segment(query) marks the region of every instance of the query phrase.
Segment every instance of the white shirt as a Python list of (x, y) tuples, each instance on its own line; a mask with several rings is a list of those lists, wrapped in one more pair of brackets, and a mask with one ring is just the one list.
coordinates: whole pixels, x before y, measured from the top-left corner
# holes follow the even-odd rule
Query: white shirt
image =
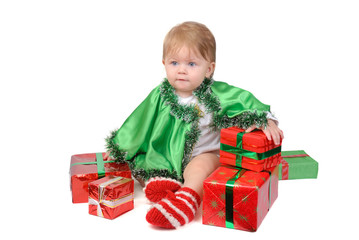
[(192, 95), (192, 96), (184, 98), (178, 96), (178, 102), (183, 105), (197, 105), (203, 113), (205, 115), (199, 119), (199, 126), (200, 132), (199, 141), (195, 145), (192, 154), (192, 158), (198, 155), (206, 152), (219, 151), (220, 147), (220, 131), (213, 131), (211, 127), (213, 114), (211, 113), (207, 113), (204, 105), (199, 103), (196, 97)]

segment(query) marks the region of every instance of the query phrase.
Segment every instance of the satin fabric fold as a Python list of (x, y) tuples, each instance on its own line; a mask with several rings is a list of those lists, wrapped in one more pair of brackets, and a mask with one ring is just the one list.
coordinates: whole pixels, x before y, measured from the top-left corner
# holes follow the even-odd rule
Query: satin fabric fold
[(150, 93), (150, 94), (136, 109), (127, 119), (118, 132), (114, 140), (118, 143), (119, 147), (127, 152), (126, 157), (126, 161), (131, 161), (131, 166), (135, 169), (142, 169), (146, 170), (157, 169), (165, 169), (171, 172), (175, 172), (178, 178), (180, 177), (185, 139), (185, 132), (190, 129), (190, 125), (184, 122), (178, 120), (170, 114), (170, 108), (166, 106), (160, 96), (159, 86)]
[(270, 112), (270, 106), (262, 103), (251, 93), (247, 91), (240, 88), (235, 87), (223, 82), (216, 81), (212, 86), (212, 90), (215, 95), (218, 96), (220, 103), (221, 101), (221, 105), (222, 111), (221, 109), (220, 115), (227, 115), (230, 119), (246, 111), (250, 110), (263, 111)]

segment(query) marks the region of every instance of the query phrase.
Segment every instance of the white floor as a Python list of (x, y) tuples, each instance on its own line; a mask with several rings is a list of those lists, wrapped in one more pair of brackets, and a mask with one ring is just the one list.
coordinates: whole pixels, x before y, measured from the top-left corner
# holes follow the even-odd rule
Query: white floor
[[(260, 1), (214, 1), (210, 0), (154, 1), (141, 0), (117, 1), (66, 0), (58, 1), (42, 0), (24, 1), (0, 1), (0, 147), (1, 153), (0, 198), (1, 233), (9, 239), (43, 238), (54, 239), (157, 239), (161, 237), (169, 239), (199, 238), (208, 239), (323, 239), (327, 237), (345, 239), (359, 239), (357, 219), (359, 215), (358, 198), (358, 128), (359, 32), (358, 1), (344, 0)], [(198, 21), (207, 25), (215, 35), (217, 43), (217, 63), (214, 78), (251, 91), (258, 99), (270, 105), (284, 132), (283, 150), (303, 149), (319, 162), (319, 179), (284, 181), (279, 183), (279, 196), (257, 232), (253, 233), (202, 225), (200, 211), (192, 224), (174, 231), (156, 229), (146, 224), (145, 215), (149, 206), (140, 187), (136, 184), (135, 209), (112, 221), (88, 215), (87, 204), (72, 204), (68, 175), (71, 154), (104, 151), (104, 139), (112, 129), (118, 128), (132, 111), (165, 76), (162, 63), (162, 44), (164, 36), (173, 25), (189, 20)]]

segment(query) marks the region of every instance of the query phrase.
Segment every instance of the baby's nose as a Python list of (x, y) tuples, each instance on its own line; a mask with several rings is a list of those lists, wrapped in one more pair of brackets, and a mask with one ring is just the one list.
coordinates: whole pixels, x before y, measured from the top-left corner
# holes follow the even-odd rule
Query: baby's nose
[(186, 66), (185, 66), (182, 64), (179, 66), (178, 73), (185, 74), (187, 73)]

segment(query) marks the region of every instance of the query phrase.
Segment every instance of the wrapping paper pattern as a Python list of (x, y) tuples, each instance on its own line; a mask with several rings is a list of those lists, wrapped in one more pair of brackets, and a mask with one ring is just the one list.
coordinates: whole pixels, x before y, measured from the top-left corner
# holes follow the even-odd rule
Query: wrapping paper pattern
[[(243, 134), (242, 141), (238, 143), (238, 135), (244, 132), (244, 130), (236, 127), (229, 127), (231, 128), (221, 129), (221, 139), (220, 162), (228, 165), (235, 166), (247, 169), (254, 171), (259, 172), (272, 167), (279, 165), (281, 162), (281, 156), (280, 149), (281, 145), (274, 145), (273, 140), (269, 141), (265, 135), (261, 130), (257, 130), (252, 132)], [(247, 152), (251, 152), (257, 155), (262, 156), (263, 154), (263, 159), (256, 160), (242, 155), (243, 154), (235, 153), (231, 152), (228, 148), (235, 148), (239, 150), (242, 149)], [(267, 154), (270, 157), (266, 157)]]
[[(129, 166), (125, 163), (119, 163), (112, 161), (103, 161), (103, 167), (100, 173), (98, 167), (97, 162), (96, 153), (90, 153), (86, 154), (79, 154), (71, 156), (70, 175), (70, 179), (72, 195), (72, 203), (88, 203), (88, 184), (102, 177), (111, 175), (124, 177), (131, 178), (131, 172)], [(106, 153), (101, 153), (102, 158)]]
[(292, 151), (282, 151), (281, 156), (282, 156), (281, 163), (279, 166), (279, 180), (304, 179), (313, 179), (317, 178), (318, 174), (318, 170), (319, 164), (303, 150), (294, 150)]
[[(264, 172), (256, 172), (228, 166), (220, 166), (217, 170), (210, 175), (204, 182), (203, 211), (202, 219), (203, 224), (249, 231), (256, 231), (271, 207), (277, 198), (278, 194), (278, 166), (270, 169)], [(231, 205), (226, 204), (226, 196), (228, 196), (226, 186), (229, 180), (240, 171), (242, 171), (238, 179), (234, 181), (232, 190), (233, 204)], [(228, 220), (228, 215), (229, 210), (233, 213), (232, 227)]]
[(111, 175), (89, 183), (89, 214), (109, 219), (113, 219), (134, 208), (134, 181), (130, 178), (116, 177)]

